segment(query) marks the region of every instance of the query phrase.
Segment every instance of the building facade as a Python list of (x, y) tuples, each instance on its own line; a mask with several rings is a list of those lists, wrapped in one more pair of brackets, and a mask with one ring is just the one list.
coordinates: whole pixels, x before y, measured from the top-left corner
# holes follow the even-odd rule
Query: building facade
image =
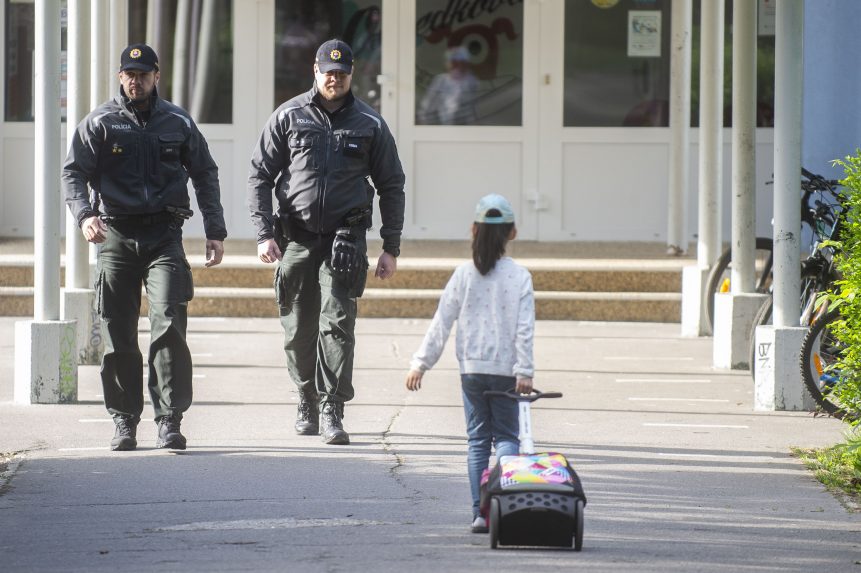
[[(311, 87), (314, 50), (324, 40), (337, 36), (355, 48), (354, 92), (380, 110), (394, 132), (407, 176), (405, 239), (466, 239), (475, 199), (491, 191), (509, 196), (517, 212), (520, 238), (539, 241), (665, 241), (667, 233), (670, 134), (669, 121), (672, 0), (127, 0), (128, 42), (144, 41), (156, 47), (161, 59), (160, 95), (188, 109), (200, 126), (219, 165), (228, 231), (233, 239), (255, 236), (247, 215), (245, 185), (251, 149), (268, 115), (283, 101)], [(0, 131), (0, 237), (33, 237), (33, 0), (3, 0), (2, 37), (4, 111)], [(757, 234), (771, 235), (773, 136), (774, 0), (758, 0)], [(695, 0), (693, 15), (691, 178), (685, 210), (689, 240), (696, 240), (697, 112), (699, 0)], [(729, 238), (732, 1), (726, 0), (726, 32), (723, 238)], [(199, 216), (187, 223), (187, 237), (203, 235)], [(58, 153), (65, 155), (65, 139), (58, 143)], [(106, 79), (116, 91), (115, 74)]]

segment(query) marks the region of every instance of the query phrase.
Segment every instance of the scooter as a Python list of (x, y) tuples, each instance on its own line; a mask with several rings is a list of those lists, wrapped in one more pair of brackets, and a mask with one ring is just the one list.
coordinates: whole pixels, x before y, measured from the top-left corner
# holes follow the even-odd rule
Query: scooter
[(489, 523), (490, 548), (495, 549), (500, 545), (573, 547), (576, 551), (582, 550), (586, 498), (579, 478), (564, 455), (554, 452), (536, 453), (531, 430), (531, 403), (541, 398), (562, 398), (559, 392), (544, 393), (534, 388), (531, 394), (518, 394), (513, 389), (508, 391), (485, 391), (485, 396), (515, 400), (519, 406), (519, 426), (520, 454), (515, 456), (502, 456), (491, 470), (486, 470), (482, 480), (481, 495), (481, 511)]

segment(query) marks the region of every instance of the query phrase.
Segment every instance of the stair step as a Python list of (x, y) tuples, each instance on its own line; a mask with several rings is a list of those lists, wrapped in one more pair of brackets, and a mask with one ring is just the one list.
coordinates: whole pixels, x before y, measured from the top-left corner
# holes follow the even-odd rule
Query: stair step
[[(653, 322), (680, 322), (681, 297), (680, 293), (649, 293), (536, 291), (536, 318), (547, 320), (626, 321)], [(189, 313), (195, 316), (278, 317), (272, 288), (204, 287), (195, 287), (195, 299), (189, 305)], [(359, 300), (359, 316), (368, 317), (430, 318), (434, 315), (442, 289), (384, 289), (368, 288)], [(0, 287), (0, 316), (33, 316), (33, 287)], [(142, 308), (143, 316), (147, 311), (145, 296)]]
[[(528, 252), (537, 252), (540, 256), (515, 256), (516, 260), (531, 271), (536, 295), (536, 315), (540, 319), (679, 322), (681, 317), (681, 285), (682, 269), (693, 261), (676, 258), (565, 258), (584, 253), (566, 245), (553, 247), (553, 257), (541, 257), (542, 250), (533, 244)], [(423, 245), (426, 256), (403, 257), (398, 260), (398, 271), (392, 279), (381, 281), (372, 276), (376, 259), (372, 257), (366, 289), (358, 303), (360, 316), (429, 318), (435, 312), (442, 290), (456, 267), (468, 259), (468, 244), (447, 244)], [(202, 254), (190, 254), (188, 258), (194, 276), (195, 298), (189, 305), (190, 315), (217, 316), (277, 317), (277, 310), (272, 289), (274, 266), (265, 264), (252, 255), (227, 255), (221, 265), (207, 269)], [(0, 253), (0, 316), (33, 316), (33, 253), (22, 252), (17, 254)], [(604, 245), (602, 251), (622, 256), (637, 256), (636, 247), (609, 247)], [(254, 245), (246, 245), (231, 252), (253, 252)], [(64, 259), (61, 255), (61, 278)]]

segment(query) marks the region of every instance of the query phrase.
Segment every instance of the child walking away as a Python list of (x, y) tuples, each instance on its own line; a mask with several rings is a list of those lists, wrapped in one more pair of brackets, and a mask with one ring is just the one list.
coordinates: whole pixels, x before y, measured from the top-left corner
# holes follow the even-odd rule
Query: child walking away
[(458, 324), (456, 332), (456, 354), (459, 366), (468, 440), (468, 472), (472, 497), (473, 533), (487, 533), (487, 524), (479, 510), (481, 474), (488, 466), (493, 445), (498, 456), (519, 454), (518, 406), (515, 401), (485, 398), (483, 392), (490, 390), (505, 391), (513, 388), (521, 394), (532, 391), (533, 363), (534, 300), (531, 274), (505, 254), (506, 244), (516, 236), (514, 212), (509, 202), (502, 195), (492, 194), (482, 198), (477, 205), (472, 232), (473, 261), (457, 268), (446, 286), (433, 319), (419, 349), (413, 356), (406, 380), (406, 387), (411, 391), (420, 390), (423, 373), (433, 367), (440, 357), (454, 322)]

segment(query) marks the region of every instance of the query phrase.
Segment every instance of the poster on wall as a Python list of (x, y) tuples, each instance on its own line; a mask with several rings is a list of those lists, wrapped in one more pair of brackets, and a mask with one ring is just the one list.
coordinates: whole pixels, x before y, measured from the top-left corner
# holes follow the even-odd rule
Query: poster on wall
[(759, 0), (758, 9), (758, 17), (757, 21), (758, 25), (758, 36), (775, 36), (775, 30), (776, 0)]
[(628, 11), (628, 36), (627, 53), (628, 57), (661, 57), (661, 11)]

